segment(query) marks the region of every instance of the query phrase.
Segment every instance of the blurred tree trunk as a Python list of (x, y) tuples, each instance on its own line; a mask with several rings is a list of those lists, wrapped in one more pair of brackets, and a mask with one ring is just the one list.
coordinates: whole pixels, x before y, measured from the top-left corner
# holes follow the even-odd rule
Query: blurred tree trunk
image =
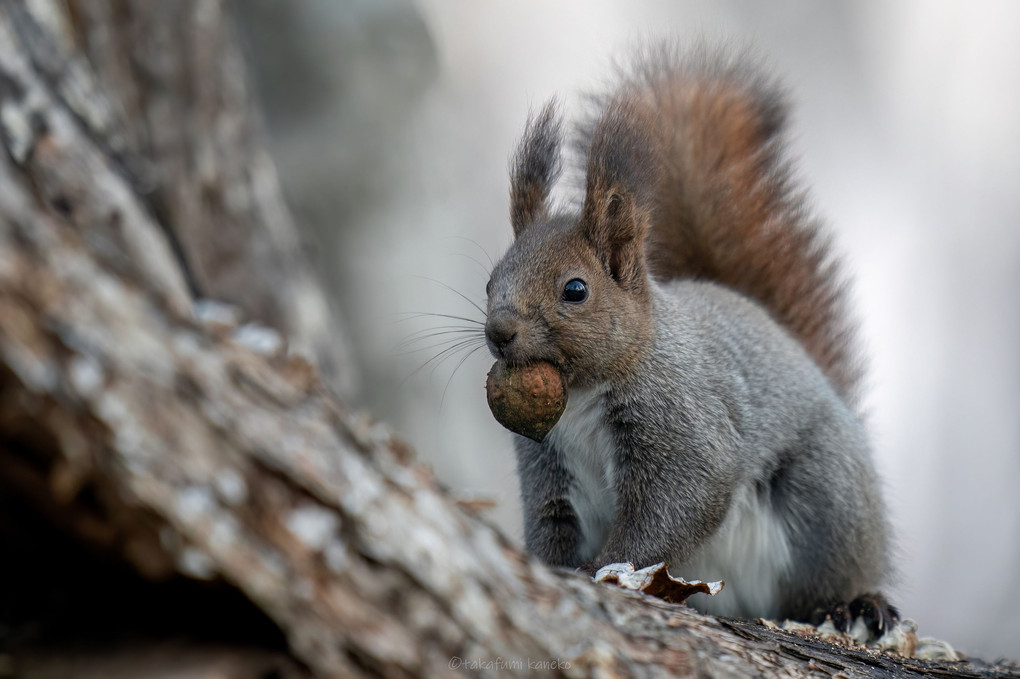
[[(0, 10), (0, 476), (7, 516), (0, 516), (0, 540), (20, 530), (29, 540), (50, 525), (113, 567), (125, 563), (154, 583), (182, 577), (215, 582), (250, 599), (258, 610), (203, 594), (190, 603), (179, 635), (226, 608), (228, 628), (263, 613), (284, 636), (291, 661), (250, 653), (230, 665), (231, 651), (157, 649), (125, 668), (102, 665), (97, 677), (221, 671), (226, 661), (236, 677), (272, 670), (290, 676), (443, 675), (459, 669), (581, 675), (707, 674), (712, 676), (925, 673), (925, 665), (800, 638), (750, 623), (722, 620), (592, 583), (576, 574), (552, 572), (522, 554), (495, 531), (450, 500), (386, 427), (354, 413), (334, 394), (348, 392), (353, 369), (339, 340), (339, 323), (309, 270), (259, 136), (231, 26), (219, 1), (125, 2), (1, 0)], [(200, 297), (227, 301), (240, 308), (241, 320), (221, 308), (196, 302)]]
[[(344, 397), (351, 394), (355, 371), (347, 352), (340, 324), (310, 268), (281, 195), (273, 163), (259, 141), (260, 125), (247, 88), (243, 61), (221, 2), (149, 3), (44, 0), (30, 3), (4, 2), (6, 46), (13, 70), (30, 69), (35, 82), (22, 83), (9, 74), (12, 157), (45, 194), (41, 197), (64, 223), (79, 230), (87, 247), (120, 272), (140, 276), (182, 310), (190, 308), (192, 298), (210, 298), (240, 306), (246, 317), (280, 330), (296, 350), (314, 359), (333, 388)], [(51, 154), (32, 153), (43, 135), (17, 125), (52, 123), (51, 137), (66, 144)]]

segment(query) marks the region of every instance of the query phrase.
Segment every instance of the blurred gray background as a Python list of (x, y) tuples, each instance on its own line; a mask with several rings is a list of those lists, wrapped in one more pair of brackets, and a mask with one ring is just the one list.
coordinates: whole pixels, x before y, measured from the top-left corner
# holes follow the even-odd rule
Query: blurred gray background
[(416, 332), (451, 324), (446, 318), (414, 316), (425, 311), (482, 318), (455, 290), (481, 304), (489, 264), (511, 241), (507, 215), (507, 158), (530, 110), (555, 93), (574, 111), (581, 92), (601, 86), (613, 60), (625, 58), (629, 47), (661, 36), (755, 46), (784, 79), (794, 99), (793, 148), (816, 210), (828, 220), (855, 280), (855, 303), (871, 365), (866, 411), (898, 534), (900, 577), (892, 593), (905, 615), (919, 621), (921, 635), (939, 636), (972, 655), (1020, 657), (1020, 38), (1020, 4), (1007, 0), (926, 3), (880, 0), (852, 3), (645, 0), (501, 1), (402, 0), (253, 0), (237, 4), (284, 187), (318, 265), (346, 314), (360, 364), (363, 405), (401, 431), (444, 483), (461, 493), (495, 498), (494, 520), (519, 541), (520, 525), (510, 437), (489, 416), (482, 389), (491, 360), (482, 349), (455, 369), (467, 352), (419, 368), (442, 348), (401, 343)]

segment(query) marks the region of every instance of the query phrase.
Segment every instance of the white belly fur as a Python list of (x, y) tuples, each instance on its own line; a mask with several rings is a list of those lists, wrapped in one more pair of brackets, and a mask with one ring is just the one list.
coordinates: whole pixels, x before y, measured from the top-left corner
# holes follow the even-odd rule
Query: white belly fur
[(549, 433), (550, 441), (562, 455), (563, 463), (574, 479), (568, 497), (578, 517), (582, 533), (582, 542), (578, 553), (583, 562), (595, 557), (605, 542), (616, 511), (616, 498), (613, 476), (613, 462), (615, 458), (615, 444), (605, 420), (602, 402), (603, 389), (597, 388), (581, 390), (569, 390), (566, 409), (557, 424)]
[[(750, 617), (774, 617), (778, 614), (780, 598), (779, 582), (790, 569), (792, 558), (787, 526), (750, 486), (744, 486), (734, 494), (729, 512), (717, 531), (683, 564), (670, 560), (670, 571), (676, 576), (707, 581), (726, 580), (726, 587), (716, 596), (694, 596), (689, 603), (704, 612), (720, 615)], [(568, 498), (578, 516), (583, 537), (579, 555), (583, 562), (595, 557), (605, 542), (616, 513), (616, 496), (613, 477), (616, 452), (612, 435), (605, 421), (602, 397), (604, 390), (597, 388), (570, 391), (565, 411), (549, 435), (553, 444), (562, 455), (563, 463), (574, 479)]]
[(743, 487), (736, 492), (725, 520), (717, 530), (685, 564), (670, 566), (671, 573), (681, 577), (708, 581), (726, 580), (723, 591), (714, 597), (702, 596), (691, 597), (690, 604), (701, 611), (717, 615), (776, 618), (779, 614), (781, 595), (779, 583), (790, 569), (792, 558), (787, 526), (753, 487)]

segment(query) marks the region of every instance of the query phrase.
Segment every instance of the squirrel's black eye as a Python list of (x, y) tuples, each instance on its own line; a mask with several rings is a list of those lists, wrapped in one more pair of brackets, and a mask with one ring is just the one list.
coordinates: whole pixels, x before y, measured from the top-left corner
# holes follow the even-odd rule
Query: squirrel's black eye
[(571, 279), (565, 286), (562, 295), (562, 300), (571, 303), (579, 303), (585, 301), (588, 296), (588, 287), (586, 283), (580, 279)]
[(491, 295), (492, 283), (491, 278), (487, 283), (485, 289), (487, 297)]

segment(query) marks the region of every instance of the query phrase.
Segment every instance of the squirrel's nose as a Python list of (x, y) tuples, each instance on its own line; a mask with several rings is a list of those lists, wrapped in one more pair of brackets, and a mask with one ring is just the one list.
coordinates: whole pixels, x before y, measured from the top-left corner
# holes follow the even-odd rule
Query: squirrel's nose
[(507, 312), (490, 314), (485, 327), (485, 335), (491, 351), (499, 358), (506, 358), (506, 352), (517, 336), (517, 320), (514, 315)]

